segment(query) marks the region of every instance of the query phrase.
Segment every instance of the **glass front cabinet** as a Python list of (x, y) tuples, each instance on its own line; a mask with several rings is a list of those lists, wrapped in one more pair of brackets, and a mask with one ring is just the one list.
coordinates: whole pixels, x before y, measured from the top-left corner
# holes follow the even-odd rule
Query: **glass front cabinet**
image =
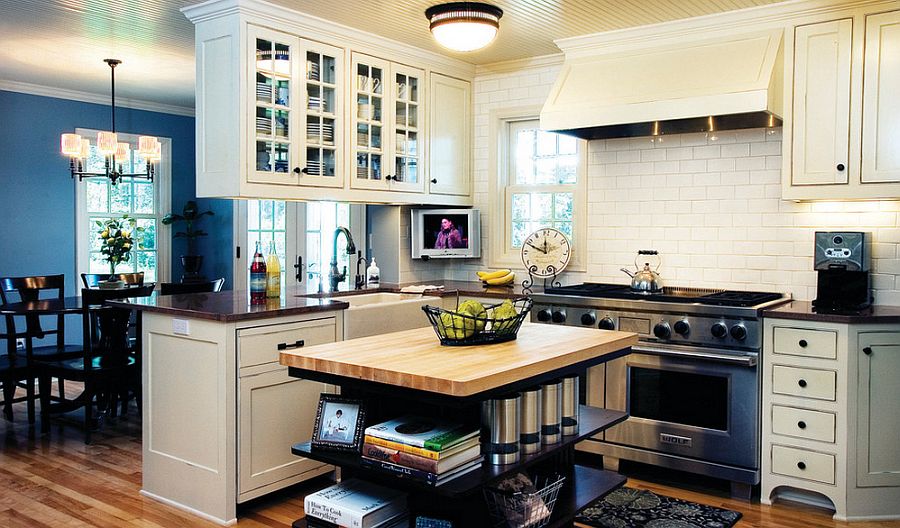
[(250, 148), (248, 181), (255, 183), (333, 187), (343, 187), (341, 150), (343, 133), (343, 50), (267, 29), (250, 26), (248, 34), (252, 56), (248, 62), (252, 86), (248, 86), (250, 115), (249, 128)]
[(423, 127), (424, 71), (360, 54), (354, 53), (351, 70), (355, 76), (351, 81), (353, 89), (351, 148), (355, 167), (351, 175), (351, 187), (361, 189), (424, 192), (423, 155)]

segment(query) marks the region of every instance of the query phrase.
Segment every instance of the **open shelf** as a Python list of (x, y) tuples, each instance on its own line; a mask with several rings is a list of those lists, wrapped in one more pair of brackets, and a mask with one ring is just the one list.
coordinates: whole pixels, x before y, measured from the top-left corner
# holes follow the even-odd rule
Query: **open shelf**
[(580, 405), (579, 418), (579, 434), (562, 437), (562, 442), (542, 446), (541, 450), (535, 453), (522, 456), (517, 463), (506, 465), (483, 464), (480, 470), (476, 470), (456, 478), (438, 486), (432, 486), (416, 480), (398, 478), (396, 475), (375, 469), (365, 468), (360, 465), (360, 455), (356, 453), (335, 452), (312, 449), (309, 442), (299, 443), (292, 446), (292, 454), (346, 468), (350, 468), (361, 474), (374, 474), (393, 477), (396, 484), (403, 482), (406, 487), (430, 490), (439, 495), (451, 497), (457, 497), (480, 491), (482, 486), (512, 473), (523, 470), (552, 456), (582, 440), (621, 422), (627, 418), (627, 413)]

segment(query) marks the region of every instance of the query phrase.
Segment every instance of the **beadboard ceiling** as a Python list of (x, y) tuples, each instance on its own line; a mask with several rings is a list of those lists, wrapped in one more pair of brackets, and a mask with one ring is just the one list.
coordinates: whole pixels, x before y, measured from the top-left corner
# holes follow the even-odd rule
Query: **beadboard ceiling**
[[(193, 108), (194, 72), (193, 26), (178, 10), (199, 2), (192, 0), (0, 0), (0, 89), (22, 83), (108, 96), (109, 72), (102, 59), (113, 56), (124, 61), (117, 71), (117, 97), (185, 108)], [(269, 0), (274, 3), (418, 47), (453, 56), (475, 65), (559, 53), (552, 40), (769, 4), (783, 0), (498, 0), (491, 2), (504, 10), (499, 38), (486, 49), (469, 54), (451, 53), (439, 47), (431, 38), (423, 11), (441, 0)]]

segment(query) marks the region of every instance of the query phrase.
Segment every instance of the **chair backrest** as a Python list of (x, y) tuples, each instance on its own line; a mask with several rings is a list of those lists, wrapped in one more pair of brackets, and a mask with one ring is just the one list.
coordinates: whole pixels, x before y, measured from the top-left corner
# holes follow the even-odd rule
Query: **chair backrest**
[(225, 280), (223, 277), (212, 281), (180, 283), (160, 283), (160, 295), (186, 294), (193, 293), (220, 292), (223, 288)]
[[(85, 288), (98, 288), (100, 281), (105, 281), (109, 278), (110, 274), (94, 274), (82, 273), (81, 278)], [(144, 285), (144, 272), (139, 272), (137, 273), (122, 273), (115, 275), (127, 285)]]
[[(64, 299), (65, 275), (60, 275), (16, 277), (6, 277), (0, 278), (0, 300), (4, 304), (18, 302), (34, 301), (40, 299), (55, 298)], [(65, 338), (64, 315), (48, 316), (47, 317), (56, 317), (56, 324), (54, 329), (42, 329), (40, 316), (35, 315), (25, 316), (25, 331), (16, 331), (15, 316), (9, 315), (5, 317), (7, 335), (13, 338), (13, 343), (8, 349), (12, 354), (15, 350), (14, 339), (21, 337), (35, 337), (40, 338), (55, 335), (57, 348), (63, 348)], [(48, 295), (42, 295), (45, 291)]]
[(96, 307), (101, 305), (110, 300), (151, 296), (156, 284), (147, 285), (124, 289), (113, 289), (105, 290), (90, 288), (82, 288), (82, 295), (83, 330), (85, 355), (85, 368), (87, 368), (91, 355), (120, 354), (124, 355), (128, 348), (128, 326), (132, 310), (118, 307), (111, 307), (96, 311)]

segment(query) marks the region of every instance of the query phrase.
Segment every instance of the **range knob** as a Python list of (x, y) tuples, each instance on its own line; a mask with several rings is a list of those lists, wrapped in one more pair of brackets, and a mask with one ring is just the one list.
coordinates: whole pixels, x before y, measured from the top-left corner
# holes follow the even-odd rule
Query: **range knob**
[(730, 327), (730, 333), (731, 337), (738, 341), (742, 341), (746, 339), (747, 335), (747, 331), (746, 327), (742, 324), (738, 324)]
[(655, 325), (653, 331), (654, 335), (659, 339), (671, 339), (671, 328), (667, 322), (660, 322)]
[(543, 309), (539, 311), (538, 310), (537, 317), (538, 321), (543, 322), (549, 322), (551, 319), (551, 313), (549, 309)]
[(581, 324), (587, 326), (591, 326), (595, 324), (596, 320), (596, 315), (593, 313), (585, 313), (581, 315)]
[(690, 327), (689, 323), (685, 320), (680, 320), (675, 322), (673, 328), (675, 332), (680, 335), (685, 336), (690, 333)]
[(714, 324), (711, 328), (711, 334), (715, 337), (719, 339), (725, 338), (728, 333), (728, 329), (724, 323), (719, 322)]
[(551, 318), (554, 323), (564, 323), (566, 320), (566, 313), (564, 309), (560, 309), (553, 312)]
[(608, 330), (615, 330), (615, 324), (612, 318), (606, 317), (599, 321), (598, 327), (599, 329)]

